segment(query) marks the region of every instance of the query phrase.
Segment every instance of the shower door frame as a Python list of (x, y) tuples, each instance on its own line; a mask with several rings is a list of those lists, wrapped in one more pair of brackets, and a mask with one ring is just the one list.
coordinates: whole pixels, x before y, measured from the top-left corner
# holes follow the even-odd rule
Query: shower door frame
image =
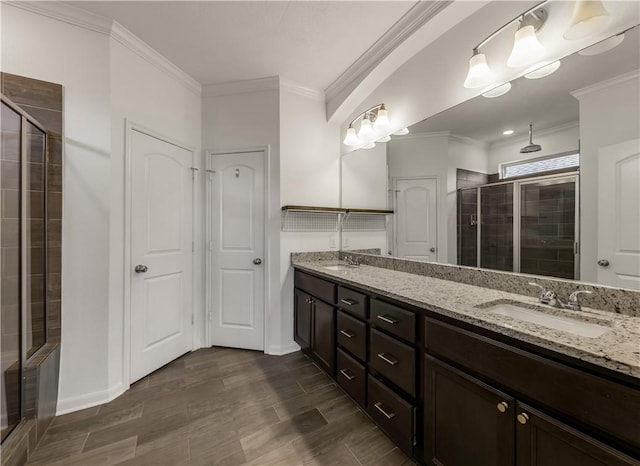
[(482, 209), (481, 200), (483, 187), (500, 185), (505, 184), (513, 184), (513, 225), (512, 229), (513, 241), (513, 263), (512, 272), (520, 273), (520, 268), (521, 250), (520, 246), (521, 238), (521, 186), (529, 184), (538, 184), (546, 182), (555, 184), (570, 181), (575, 182), (575, 213), (574, 256), (574, 280), (579, 280), (580, 276), (580, 182), (579, 171), (568, 172), (517, 179), (508, 180), (482, 185), (477, 187), (477, 216), (478, 220), (477, 247), (477, 267), (481, 268), (482, 214)]

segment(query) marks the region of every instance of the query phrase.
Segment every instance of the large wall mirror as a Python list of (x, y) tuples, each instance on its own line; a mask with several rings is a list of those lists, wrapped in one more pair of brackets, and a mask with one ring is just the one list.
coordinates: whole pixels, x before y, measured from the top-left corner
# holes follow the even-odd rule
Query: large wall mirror
[(640, 290), (640, 27), (635, 27), (607, 42), (616, 46), (608, 50), (600, 43), (562, 59), (560, 68), (539, 80), (525, 77), (512, 81), (509, 93), (495, 97), (479, 96), (411, 126), (409, 135), (396, 137), (369, 150), (361, 149), (342, 156), (342, 200), (344, 207), (391, 208), (395, 213), (387, 218), (386, 231), (343, 232), (343, 249), (378, 248), (385, 254), (412, 259), (573, 279)]

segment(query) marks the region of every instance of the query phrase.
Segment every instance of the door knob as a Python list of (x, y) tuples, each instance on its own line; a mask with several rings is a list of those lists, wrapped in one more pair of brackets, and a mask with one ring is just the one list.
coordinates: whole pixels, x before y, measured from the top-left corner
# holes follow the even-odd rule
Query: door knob
[(136, 273), (144, 273), (148, 271), (148, 267), (144, 265), (137, 265), (134, 270), (135, 270)]
[(436, 248), (435, 247), (431, 247), (433, 248), (430, 248), (430, 252), (434, 253), (436, 252)]
[(597, 261), (597, 264), (602, 267), (607, 267), (611, 264), (610, 263), (607, 259), (601, 259)]
[(263, 261), (259, 258), (255, 258), (253, 261), (254, 264), (256, 265), (260, 265), (262, 262)]

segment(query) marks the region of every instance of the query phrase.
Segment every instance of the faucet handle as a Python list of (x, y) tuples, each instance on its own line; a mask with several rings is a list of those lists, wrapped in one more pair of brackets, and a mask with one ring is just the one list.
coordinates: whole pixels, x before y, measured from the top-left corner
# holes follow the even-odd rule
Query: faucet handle
[(569, 296), (568, 300), (568, 304), (575, 310), (580, 310), (580, 295), (583, 294), (591, 294), (594, 292), (587, 290), (577, 290), (573, 292)]
[(547, 289), (543, 286), (537, 283), (533, 282), (529, 282), (528, 284), (535, 287), (540, 288), (539, 303), (544, 304), (550, 304), (558, 299), (556, 295), (553, 291)]

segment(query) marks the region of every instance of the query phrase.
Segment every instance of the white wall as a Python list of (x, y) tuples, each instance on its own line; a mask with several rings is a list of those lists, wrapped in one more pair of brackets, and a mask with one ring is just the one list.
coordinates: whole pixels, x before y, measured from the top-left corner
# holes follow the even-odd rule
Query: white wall
[[(340, 180), (339, 125), (326, 123), (324, 98), (322, 94), (307, 92), (285, 81), (280, 88), (280, 205), (303, 205), (333, 207), (340, 207)], [(337, 249), (338, 239), (338, 232), (281, 232), (280, 241), (280, 340), (277, 342), (272, 339), (271, 353), (283, 353), (296, 350), (297, 346), (293, 341), (293, 270), (290, 264), (290, 252), (298, 252)]]
[[(143, 127), (161, 136), (196, 151), (196, 167), (200, 156), (201, 134), (201, 99), (199, 85), (185, 76), (177, 78), (140, 56), (135, 47), (145, 47), (135, 37), (115, 24), (116, 37), (110, 37), (111, 136), (111, 162), (110, 259), (109, 390), (111, 394), (128, 387), (126, 374), (123, 382), (123, 370), (129, 367), (123, 363), (124, 329), (129, 323), (123, 313), (125, 304), (123, 273), (125, 265), (124, 247), (125, 139), (125, 120)], [(194, 302), (195, 317), (198, 322), (204, 322), (202, 277), (204, 269), (202, 229), (202, 199), (196, 199), (194, 207), (196, 250), (194, 257), (194, 268), (202, 273), (194, 273), (196, 292)], [(202, 333), (195, 335), (194, 347), (200, 347), (204, 341)], [(196, 180), (200, 188), (204, 175), (201, 170)]]
[(597, 242), (598, 220), (597, 210), (598, 200), (598, 152), (600, 148), (629, 140), (640, 138), (640, 79), (637, 71), (631, 74), (576, 92), (572, 94), (579, 99), (580, 107), (581, 173), (580, 179), (581, 229), (581, 281), (595, 282), (597, 278)]
[(88, 399), (108, 387), (107, 358), (109, 307), (109, 276), (110, 142), (109, 39), (107, 35), (94, 32), (24, 10), (2, 2), (2, 71), (61, 84), (64, 86), (64, 149), (62, 249), (62, 336), (59, 398), (62, 402), (84, 396)]
[(534, 131), (533, 136), (534, 143), (541, 145), (542, 151), (526, 154), (522, 154), (519, 152), (522, 147), (528, 144), (529, 140), (528, 136), (513, 138), (493, 144), (489, 147), (488, 156), (488, 173), (499, 173), (499, 164), (509, 162), (534, 158), (566, 152), (578, 150), (580, 143), (580, 131), (578, 122), (574, 122), (554, 128), (547, 129), (540, 131)]
[(387, 209), (388, 178), (387, 173), (387, 143), (378, 143), (373, 149), (361, 149), (344, 155), (341, 160), (342, 198), (342, 206), (349, 208), (376, 209)]

